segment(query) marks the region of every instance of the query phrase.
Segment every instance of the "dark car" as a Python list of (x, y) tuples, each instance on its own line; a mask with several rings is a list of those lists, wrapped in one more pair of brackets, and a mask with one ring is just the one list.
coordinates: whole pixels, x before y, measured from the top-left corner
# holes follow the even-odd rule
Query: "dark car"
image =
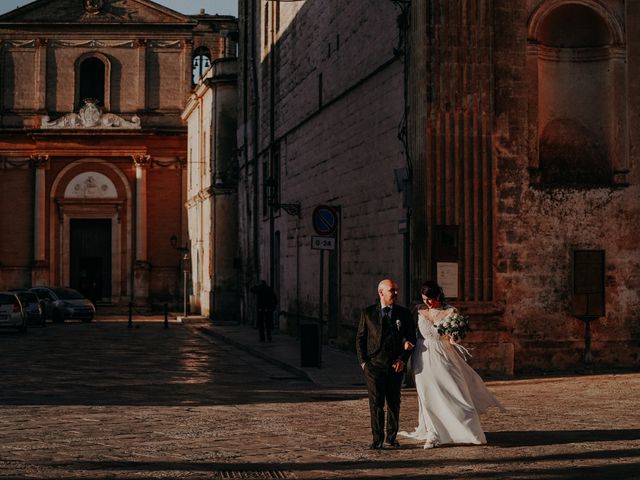
[(27, 331), (27, 320), (21, 303), (17, 295), (12, 292), (0, 292), (0, 327), (6, 327), (17, 328), (19, 332), (23, 333)]
[(29, 325), (34, 325), (45, 326), (46, 321), (43, 312), (41, 304), (37, 295), (33, 292), (26, 290), (11, 290), (11, 292), (17, 295), (21, 303)]
[(92, 321), (95, 313), (95, 308), (92, 302), (77, 291), (73, 289), (65, 287), (34, 287), (29, 290), (38, 296), (45, 318), (49, 318), (55, 323), (59, 323), (63, 322), (67, 319), (77, 319), (86, 322)]

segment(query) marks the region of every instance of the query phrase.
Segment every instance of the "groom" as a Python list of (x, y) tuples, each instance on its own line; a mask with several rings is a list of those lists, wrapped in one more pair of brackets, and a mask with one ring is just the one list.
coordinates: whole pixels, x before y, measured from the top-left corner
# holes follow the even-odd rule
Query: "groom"
[(416, 334), (411, 312), (396, 303), (398, 292), (398, 286), (392, 279), (384, 279), (378, 285), (378, 302), (364, 309), (361, 315), (356, 340), (356, 348), (359, 361), (364, 374), (368, 391), (373, 439), (370, 449), (382, 449), (385, 430), (385, 400), (387, 405), (386, 442), (393, 447), (400, 446), (396, 438), (398, 430), (402, 378), (406, 363), (410, 355), (410, 350), (416, 342)]

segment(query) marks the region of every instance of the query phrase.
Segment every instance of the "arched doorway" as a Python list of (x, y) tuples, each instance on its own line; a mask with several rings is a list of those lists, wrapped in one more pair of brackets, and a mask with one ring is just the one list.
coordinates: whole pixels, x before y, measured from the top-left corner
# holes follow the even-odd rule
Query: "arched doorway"
[(74, 287), (96, 303), (111, 303), (118, 304), (131, 293), (130, 278), (131, 250), (126, 246), (131, 244), (130, 211), (131, 190), (123, 173), (113, 164), (99, 160), (80, 160), (67, 166), (57, 175), (51, 190), (51, 215), (50, 246), (53, 263), (51, 271), (51, 284)]

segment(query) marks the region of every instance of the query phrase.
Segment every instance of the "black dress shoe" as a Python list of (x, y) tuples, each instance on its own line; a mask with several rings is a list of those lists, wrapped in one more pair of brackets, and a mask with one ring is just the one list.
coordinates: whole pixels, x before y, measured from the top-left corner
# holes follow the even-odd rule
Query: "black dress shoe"
[(369, 449), (374, 450), (378, 450), (383, 448), (383, 443), (381, 442), (374, 442), (370, 445)]
[(400, 443), (395, 439), (393, 440), (387, 440), (387, 444), (392, 447), (396, 447), (394, 448), (400, 447)]

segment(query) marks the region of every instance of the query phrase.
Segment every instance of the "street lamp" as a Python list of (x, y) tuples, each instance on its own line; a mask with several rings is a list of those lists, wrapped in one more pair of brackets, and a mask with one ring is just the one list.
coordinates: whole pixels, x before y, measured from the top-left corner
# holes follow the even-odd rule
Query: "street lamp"
[(278, 200), (277, 187), (276, 183), (272, 177), (268, 177), (264, 182), (264, 186), (266, 194), (267, 204), (274, 209), (282, 209), (288, 214), (292, 216), (300, 216), (301, 208), (300, 203), (279, 203)]
[(178, 239), (176, 235), (172, 235), (170, 238), (170, 242), (171, 246), (175, 249), (182, 255), (183, 283), (183, 317), (187, 317), (187, 292), (188, 266), (188, 262), (190, 259), (190, 255), (189, 248), (185, 246), (178, 246)]

